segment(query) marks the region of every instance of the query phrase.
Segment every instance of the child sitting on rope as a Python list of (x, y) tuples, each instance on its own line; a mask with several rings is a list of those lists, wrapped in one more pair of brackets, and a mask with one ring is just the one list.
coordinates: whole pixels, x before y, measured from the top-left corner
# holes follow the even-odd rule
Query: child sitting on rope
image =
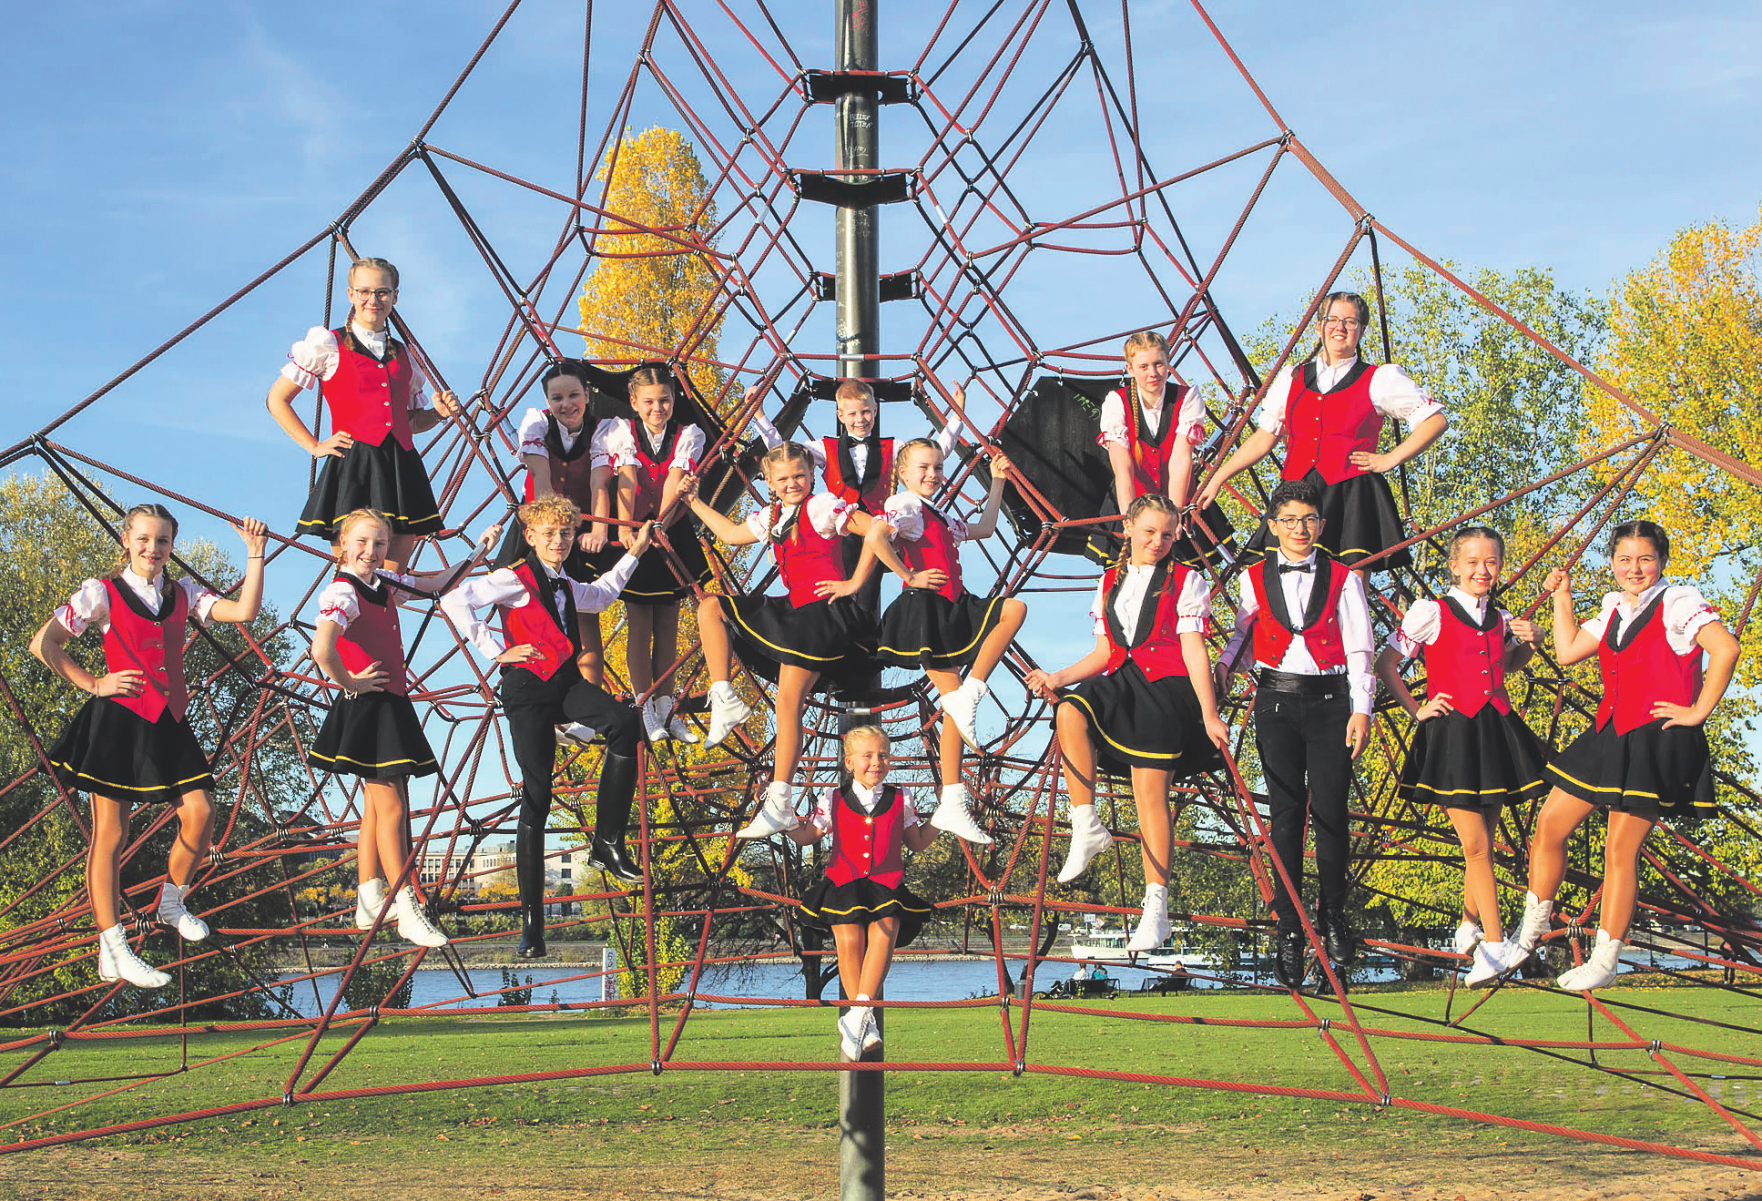
[(903, 789), (885, 783), (890, 763), (890, 739), (878, 725), (864, 725), (851, 729), (843, 738), (845, 764), (851, 783), (827, 790), (805, 824), (793, 821), (786, 834), (796, 843), (808, 847), (832, 835), (831, 865), (824, 877), (804, 894), (799, 915), (805, 924), (830, 929), (837, 951), (841, 989), (844, 999), (859, 1003), (845, 1009), (837, 1021), (843, 1055), (854, 1061), (881, 1044), (883, 1038), (870, 1001), (879, 999), (894, 951), (911, 944), (933, 907), (903, 884), (903, 848), (922, 853), (937, 839), (938, 831), (922, 821)]

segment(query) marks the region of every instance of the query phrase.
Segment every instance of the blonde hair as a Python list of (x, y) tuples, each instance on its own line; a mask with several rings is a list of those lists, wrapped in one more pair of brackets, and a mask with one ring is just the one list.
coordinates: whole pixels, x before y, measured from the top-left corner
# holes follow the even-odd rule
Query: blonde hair
[(157, 503), (144, 503), (133, 506), (123, 516), (120, 527), (119, 540), (123, 543), (124, 549), (116, 565), (108, 577), (114, 579), (119, 578), (130, 562), (125, 542), (129, 531), (136, 518), (145, 517), (170, 522), (174, 542), (178, 532), (178, 522), (174, 515), (164, 506)]
[(557, 526), (567, 528), (578, 527), (582, 519), (581, 510), (575, 502), (564, 496), (552, 495), (525, 503), (517, 511), (518, 518), (525, 528), (530, 529), (536, 526)]
[(365, 257), (353, 260), (346, 276), (347, 281), (351, 286), (356, 271), (363, 269), (376, 269), (389, 276), (393, 290), (399, 287), (399, 271), (389, 260), (377, 257)]
[(1129, 368), (1133, 354), (1145, 350), (1159, 350), (1167, 361), (1170, 357), (1169, 345), (1164, 335), (1152, 330), (1141, 330), (1130, 335), (1123, 344), (1122, 355)]
[(916, 450), (927, 449), (935, 453), (939, 461), (945, 457), (941, 448), (933, 439), (919, 437), (911, 439), (898, 447), (894, 455), (892, 484), (897, 488), (904, 464), (911, 453)]
[(384, 513), (371, 508), (363, 507), (351, 511), (337, 520), (334, 540), (338, 545), (334, 553), (339, 565), (342, 561), (341, 541), (352, 527), (363, 522), (371, 521), (381, 526), (387, 532), (388, 544), (393, 531), (391, 521)]
[(761, 473), (768, 477), (772, 464), (788, 461), (795, 461), (807, 463), (811, 474), (813, 466), (812, 456), (804, 446), (794, 441), (785, 441), (769, 449), (760, 461)]
[[(1162, 493), (1148, 492), (1135, 498), (1128, 506), (1124, 515), (1124, 523), (1134, 523), (1145, 513), (1152, 510), (1172, 516), (1178, 515), (1179, 509), (1171, 499)], [(1116, 566), (1122, 571), (1130, 561), (1131, 546), (1130, 537), (1127, 535), (1126, 542)]]
[(864, 739), (879, 743), (885, 751), (891, 749), (891, 739), (882, 727), (876, 724), (863, 724), (850, 729), (842, 737), (842, 743), (848, 756), (852, 742)]
[(658, 385), (666, 387), (677, 399), (678, 388), (673, 375), (666, 366), (659, 364), (644, 364), (633, 371), (627, 380), (627, 395), (633, 399), (637, 391), (642, 387)]
[(847, 378), (840, 381), (834, 395), (835, 404), (849, 400), (862, 400), (875, 405), (875, 395), (870, 385), (858, 379)]

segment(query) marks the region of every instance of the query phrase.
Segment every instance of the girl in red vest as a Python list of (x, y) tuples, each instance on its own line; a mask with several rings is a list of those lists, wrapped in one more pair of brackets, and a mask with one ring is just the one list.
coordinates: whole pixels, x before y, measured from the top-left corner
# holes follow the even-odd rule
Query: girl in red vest
[[(186, 576), (173, 581), (164, 574), (179, 524), (165, 507), (150, 503), (129, 509), (122, 522), (123, 560), (109, 578), (88, 580), (36, 633), (29, 649), (47, 668), (91, 697), (48, 752), (48, 761), (62, 787), (89, 793), (92, 817), (86, 885), (99, 935), (98, 974), (105, 982), (121, 979), (142, 988), (163, 988), (172, 978), (142, 961), (128, 943), (122, 923), (120, 872), (133, 804), (171, 803), (177, 805), (178, 837), (169, 854), (157, 917), (187, 941), (206, 939), (210, 928), (185, 907), (185, 898), (212, 839), (214, 778), (187, 718), (189, 696), (182, 663), (190, 621), (248, 623), (259, 614), (267, 527), (250, 517), (236, 528), (247, 547), (248, 565), (236, 600), (224, 599)], [(102, 632), (106, 671), (99, 676), (69, 657), (64, 645), (94, 625)]]
[(1168, 798), (1172, 781), (1220, 766), (1229, 735), (1216, 707), (1204, 633), (1210, 614), (1210, 588), (1201, 574), (1171, 559), (1179, 511), (1168, 497), (1149, 492), (1132, 501), (1125, 515), (1126, 553), (1101, 579), (1092, 609), (1096, 647), (1074, 664), (1057, 672), (1031, 671), (1024, 682), (1031, 693), (1056, 704), (1055, 727), (1071, 812), (1071, 848), (1057, 880), (1074, 882), (1113, 840), (1096, 815), (1094, 796), (1097, 765), (1117, 774), (1129, 774), (1138, 816), (1146, 887), (1141, 918), (1126, 949), (1147, 952), (1170, 935), (1167, 901), (1173, 821)]
[(714, 747), (750, 714), (750, 709), (736, 694), (731, 683), (735, 651), (749, 668), (775, 679), (776, 744), (772, 777), (761, 812), (736, 834), (738, 838), (760, 838), (792, 828), (797, 821), (789, 787), (803, 744), (802, 717), (808, 695), (823, 676), (864, 679), (872, 674), (877, 635), (875, 621), (851, 599), (874, 566), (874, 553), (866, 544), (853, 578), (845, 578), (841, 540), (847, 532), (867, 535), (870, 519), (845, 501), (812, 490), (813, 461), (803, 446), (788, 441), (768, 451), (760, 464), (774, 500), (737, 524), (696, 497), (697, 477), (688, 478), (683, 493), (697, 518), (728, 546), (767, 544), (787, 590), (787, 596), (707, 595), (699, 602), (698, 621), (710, 683), (710, 719), (704, 743)]
[[(1396, 364), (1372, 365), (1360, 359), (1360, 343), (1370, 317), (1368, 303), (1355, 292), (1333, 292), (1324, 299), (1318, 319), (1319, 343), (1302, 365), (1284, 367), (1267, 389), (1257, 419), (1259, 428), (1212, 476), (1198, 496), (1201, 509), (1211, 505), (1229, 479), (1267, 457), (1282, 437), (1288, 443), (1281, 477), (1288, 481), (1308, 479), (1321, 489), (1322, 549), (1350, 566), (1406, 540), (1407, 536), (1385, 474), (1416, 456), (1445, 432), (1449, 421), (1441, 407)], [(1407, 422), (1409, 436), (1385, 454), (1377, 451), (1384, 424), (1389, 417)], [(1411, 553), (1405, 550), (1377, 560), (1374, 569), (1384, 571), (1411, 564)], [(1271, 543), (1264, 524), (1249, 544), (1250, 551), (1265, 553)]]
[[(392, 530), (382, 513), (358, 509), (337, 521), (338, 573), (321, 593), (311, 653), (314, 662), (342, 691), (331, 705), (306, 758), (321, 771), (361, 778), (364, 797), (357, 844), (358, 887), (355, 923), (358, 929), (372, 930), (386, 905), (388, 881), (402, 879), (410, 853), (408, 778), (434, 774), (438, 767), (409, 694), (398, 609), (411, 597), (415, 583), (431, 580), (457, 581), (479, 558), (450, 570), (400, 575), (383, 570)], [(392, 898), (399, 936), (420, 946), (439, 947), (449, 941), (430, 921), (418, 896), (414, 871)], [(500, 530), (493, 526), (480, 541), (479, 556), (486, 553)]]
[[(427, 474), (412, 440), (461, 410), (453, 393), (445, 390), (428, 399), (422, 374), (414, 367), (408, 350), (389, 333), (389, 322), (398, 297), (398, 269), (382, 258), (356, 259), (348, 272), (349, 315), (337, 330), (314, 327), (289, 353), (289, 362), (268, 391), (267, 406), (279, 425), (302, 449), (323, 463), (297, 528), (301, 533), (335, 539), (337, 518), (357, 509), (370, 508), (386, 514), (394, 529), (387, 561), (395, 570), (405, 565), (417, 539), (438, 532), (442, 523)], [(332, 434), (320, 441), (291, 407), (294, 397), (317, 384), (330, 413)]]
[[(527, 408), (518, 426), (518, 456), (527, 473), (523, 487), (524, 502), (560, 495), (574, 502), (584, 514), (607, 519), (613, 514), (614, 461), (609, 442), (617, 422), (595, 417), (591, 410), (589, 367), (577, 359), (562, 359), (552, 364), (541, 377), (545, 406)], [(565, 564), (568, 575), (586, 582), (597, 578), (622, 558), (623, 548), (612, 543), (610, 522), (589, 522), (583, 526)], [(494, 568), (509, 566), (523, 558), (529, 548), (518, 522), (514, 522), (492, 564)], [(598, 642), (585, 654), (598, 655)], [(597, 663), (591, 674), (598, 679)]]
[(872, 523), (867, 539), (876, 557), (902, 578), (904, 589), (882, 616), (879, 655), (882, 664), (923, 671), (937, 691), (944, 714), (940, 738), (939, 769), (944, 782), (932, 825), (984, 846), (992, 842), (972, 818), (967, 787), (960, 781), (963, 744), (979, 749), (975, 727), (978, 704), (988, 692), (986, 682), (1025, 620), (1026, 604), (1015, 598), (974, 596), (962, 586), (958, 544), (987, 537), (995, 531), (1003, 491), (1013, 467), (1000, 452), (991, 459), (991, 489), (979, 521), (971, 527), (957, 515), (941, 511), (934, 502), (944, 483), (942, 449), (930, 439), (913, 439), (900, 449), (895, 466), (900, 491), (887, 499), (883, 515)]
[(1646, 836), (1661, 817), (1715, 812), (1708, 745), (1703, 726), (1730, 683), (1739, 652), (1737, 641), (1695, 587), (1665, 584), (1670, 542), (1663, 528), (1647, 520), (1618, 525), (1610, 542), (1611, 566), (1619, 591), (1605, 594), (1596, 617), (1580, 626), (1573, 611), (1570, 574), (1562, 568), (1552, 571), (1545, 585), (1554, 597), (1554, 643), (1562, 666), (1598, 657), (1603, 693), (1593, 727), (1548, 762), (1545, 772), (1552, 789), (1537, 818), (1530, 853), (1529, 893), (1517, 945), (1526, 956), (1549, 930), (1554, 898), (1566, 873), (1565, 850), (1569, 835), (1599, 807), (1606, 809), (1605, 870), (1596, 943), (1586, 962), (1559, 977), (1559, 987), (1575, 992), (1604, 987), (1616, 979), (1619, 956), (1637, 901), (1637, 860)]
[[(622, 594), (628, 626), (627, 663), (631, 688), (643, 701), (644, 732), (651, 742), (670, 737), (686, 742), (698, 741), (682, 718), (675, 716), (677, 682), (673, 669), (678, 657), (678, 616), (680, 599), (711, 578), (702, 544), (687, 519), (687, 508), (678, 503), (684, 479), (695, 471), (706, 441), (702, 428), (675, 416), (678, 387), (665, 364), (646, 364), (631, 375), (628, 386), (630, 403), (636, 419), (618, 419), (610, 444), (617, 466), (618, 515), (622, 520), (642, 523), (670, 515), (665, 531), (673, 556), (658, 547), (646, 554)], [(627, 549), (633, 545), (637, 527), (619, 526), (618, 539)], [(684, 580), (675, 572), (674, 555), (683, 567)]]
[[(1455, 935), (1456, 951), (1474, 956), (1466, 982), (1471, 989), (1488, 985), (1522, 962), (1515, 943), (1504, 940), (1491, 852), (1503, 808), (1533, 801), (1543, 793), (1544, 746), (1511, 705), (1504, 675), (1530, 661), (1538, 635), (1532, 622), (1514, 617), (1491, 602), (1504, 559), (1503, 536), (1486, 526), (1466, 526), (1454, 533), (1447, 558), (1455, 584), (1441, 600), (1416, 600), (1377, 661), (1377, 673), (1390, 693), (1416, 721), (1397, 790), (1405, 800), (1444, 807), (1464, 853), (1464, 918)], [(1424, 656), (1426, 702), (1421, 705), (1401, 678), (1399, 664), (1416, 656)]]
[[(1136, 497), (1150, 492), (1166, 495), (1181, 509), (1174, 558), (1193, 566), (1218, 562), (1224, 554), (1220, 545), (1233, 538), (1233, 530), (1221, 509), (1213, 502), (1203, 514), (1203, 529), (1185, 509), (1193, 490), (1194, 447), (1204, 439), (1205, 405), (1196, 390), (1181, 382), (1170, 386), (1171, 370), (1167, 340), (1159, 333), (1149, 330), (1133, 333), (1122, 346), (1128, 376), (1124, 387), (1109, 394), (1102, 402), (1097, 443), (1104, 448), (1112, 468), (1118, 512), (1123, 514)], [(1095, 545), (1105, 556), (1108, 552), (1098, 540)]]
[[(628, 552), (602, 578), (586, 584), (565, 575), (564, 566), (583, 516), (571, 500), (554, 496), (522, 506), (519, 516), (530, 551), (519, 563), (466, 583), (441, 598), (441, 608), (460, 636), (502, 667), (500, 693), (521, 778), (521, 803), (515, 843), (517, 880), (522, 906), (522, 937), (516, 954), (528, 959), (545, 956), (545, 832), (549, 822), (558, 738), (583, 746), (598, 733), (606, 739), (595, 799), (595, 831), (589, 851), (589, 864), (628, 882), (642, 880), (642, 867), (630, 858), (625, 841), (636, 788), (641, 722), (634, 707), (583, 676), (580, 663), (584, 625), (597, 624), (597, 615), (617, 600), (653, 535), (653, 523), (643, 525)], [(500, 613), (500, 633), (479, 616), (489, 609)]]
[(858, 1003), (845, 1009), (838, 1020), (841, 1048), (849, 1060), (881, 1044), (882, 1036), (869, 1001), (879, 997), (894, 951), (911, 944), (933, 907), (903, 884), (903, 848), (922, 853), (936, 840), (936, 828), (923, 822), (903, 789), (885, 783), (890, 761), (890, 739), (879, 726), (865, 725), (851, 729), (843, 738), (845, 764), (852, 780), (847, 786), (828, 789), (807, 822), (790, 827), (788, 837), (806, 847), (832, 835), (831, 865), (824, 877), (804, 894), (799, 914), (805, 923), (831, 931), (837, 951), (842, 996)]

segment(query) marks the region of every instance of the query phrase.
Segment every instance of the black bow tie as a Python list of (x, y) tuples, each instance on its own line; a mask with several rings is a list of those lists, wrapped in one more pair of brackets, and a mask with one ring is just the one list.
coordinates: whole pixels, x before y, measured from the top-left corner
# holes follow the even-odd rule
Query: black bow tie
[(1296, 563), (1298, 564), (1280, 562), (1278, 566), (1278, 571), (1281, 576), (1287, 573), (1303, 573), (1308, 574), (1313, 572), (1313, 562)]

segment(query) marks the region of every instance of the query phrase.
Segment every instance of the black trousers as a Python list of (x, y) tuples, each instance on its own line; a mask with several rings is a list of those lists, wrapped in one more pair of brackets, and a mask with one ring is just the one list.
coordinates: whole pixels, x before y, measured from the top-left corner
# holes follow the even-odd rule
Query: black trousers
[[(1351, 705), (1348, 696), (1318, 697), (1260, 689), (1254, 703), (1257, 743), (1268, 791), (1272, 848), (1300, 894), (1303, 876), (1303, 849), (1306, 823), (1313, 827), (1321, 908), (1338, 909), (1345, 903), (1350, 849), (1347, 802), (1351, 775), (1351, 754), (1345, 740)], [(1275, 911), (1281, 929), (1298, 929), (1301, 897), (1292, 898), (1275, 872)]]
[(583, 679), (572, 659), (546, 681), (521, 666), (505, 669), (500, 689), (515, 756), (523, 778), (520, 822), (544, 828), (552, 804), (552, 782), (556, 764), (556, 724), (575, 721), (593, 728), (603, 736), (609, 753), (634, 758), (639, 744), (640, 718), (634, 705), (617, 700), (599, 686)]
[[(882, 576), (888, 573), (878, 566), (863, 585), (851, 598), (878, 623), (881, 615), (880, 592)], [(864, 549), (864, 538), (856, 535), (846, 535), (842, 541), (844, 571), (847, 579), (853, 575)]]

